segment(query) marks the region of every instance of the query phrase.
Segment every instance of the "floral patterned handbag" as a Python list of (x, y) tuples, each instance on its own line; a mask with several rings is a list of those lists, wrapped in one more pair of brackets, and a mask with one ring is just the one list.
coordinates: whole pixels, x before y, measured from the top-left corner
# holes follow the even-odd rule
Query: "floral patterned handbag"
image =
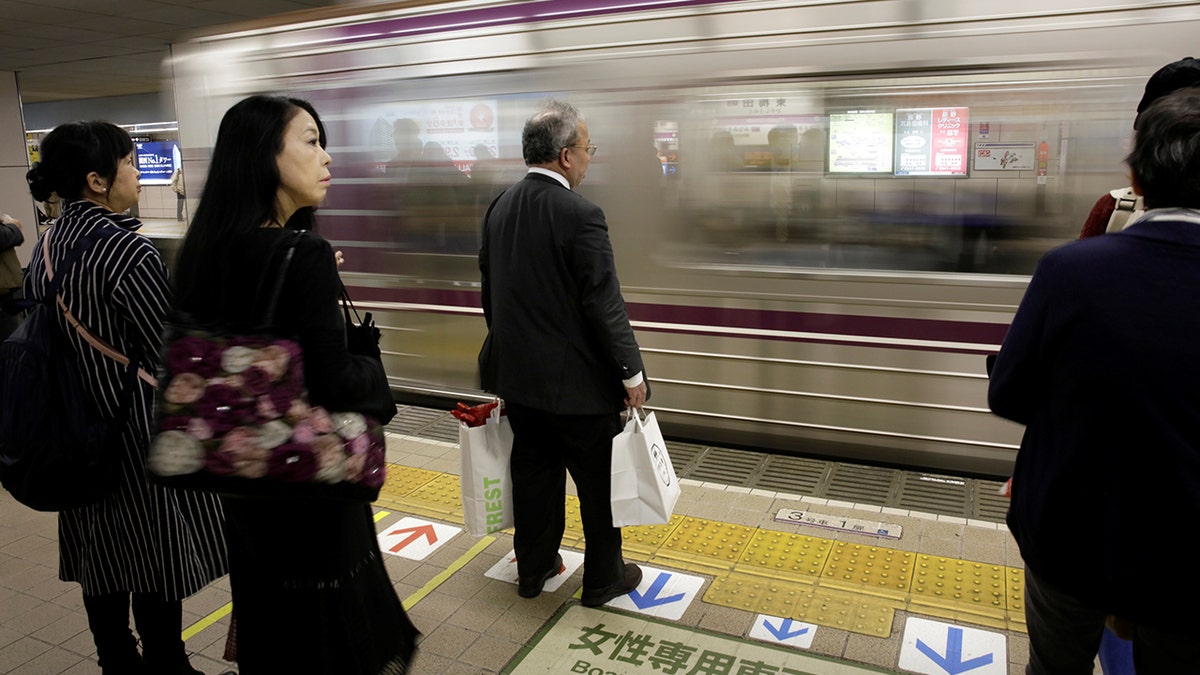
[(297, 341), (272, 334), (270, 328), (286, 269), (296, 247), (294, 238), (288, 248), (265, 314), (264, 329), (247, 334), (196, 323), (183, 313), (173, 312), (166, 321), (156, 400), (157, 429), (150, 446), (148, 467), (152, 480), (170, 487), (244, 496), (312, 496), (374, 501), (385, 479), (385, 442), (381, 424), (360, 413), (329, 411), (309, 403), (305, 391), (302, 351)]

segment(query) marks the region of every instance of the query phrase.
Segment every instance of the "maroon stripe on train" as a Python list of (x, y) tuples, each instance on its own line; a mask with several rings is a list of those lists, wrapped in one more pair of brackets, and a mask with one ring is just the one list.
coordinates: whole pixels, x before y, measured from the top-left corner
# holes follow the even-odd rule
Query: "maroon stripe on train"
[[(680, 306), (646, 303), (628, 303), (631, 320), (678, 325), (638, 329), (651, 331), (864, 346), (961, 353), (990, 353), (996, 349), (874, 344), (838, 339), (846, 336), (869, 338), (922, 340), (999, 346), (1008, 330), (1008, 324), (907, 318), (691, 306)], [(479, 308), (479, 292), (474, 290), (426, 290), (412, 289), (394, 290), (360, 287), (352, 290), (352, 297), (363, 302), (378, 301), (423, 304), (444, 308), (429, 311), (459, 314), (466, 308)], [(746, 336), (738, 330), (766, 330), (823, 334), (825, 336)], [(702, 325), (714, 330), (701, 332), (689, 329), (689, 325)]]
[(460, 10), (422, 16), (377, 20), (334, 28), (340, 39), (323, 41), (322, 45), (351, 43), (458, 30), (541, 22), (651, 10), (692, 7), (733, 3), (741, 0), (644, 0), (633, 4), (626, 0), (545, 0), (538, 2), (530, 2), (484, 8)]

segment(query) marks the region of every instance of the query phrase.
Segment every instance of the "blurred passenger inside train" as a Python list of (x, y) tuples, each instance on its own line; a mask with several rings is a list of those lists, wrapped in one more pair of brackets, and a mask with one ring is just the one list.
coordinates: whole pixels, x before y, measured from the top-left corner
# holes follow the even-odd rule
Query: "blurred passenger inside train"
[(492, 201), (506, 187), (501, 183), (502, 175), (502, 168), (497, 157), (486, 144), (480, 143), (473, 146), (472, 151), (473, 162), (471, 166), (469, 178), (472, 188), (475, 222), (481, 221)]
[[(0, 341), (6, 338), (17, 328), (18, 320), (11, 305), (16, 298), (23, 285), (23, 272), (16, 255), (16, 248), (24, 244), (24, 235), (20, 221), (5, 213), (0, 215)], [(11, 308), (11, 312), (5, 310)]]
[[(1039, 263), (990, 374), (989, 403), (994, 413), (1027, 426), (1015, 465), (1008, 522), (1025, 562), (1025, 605), (1030, 644), (1029, 675), (1091, 673), (1108, 614), (1133, 622), (1134, 663), (1139, 675), (1193, 673), (1200, 660), (1199, 586), (1153, 566), (1172, 564), (1188, 525), (1200, 519), (1200, 398), (1194, 394), (1200, 378), (1200, 199), (1200, 89), (1189, 88), (1164, 96), (1142, 111), (1128, 159), (1134, 188), (1144, 199), (1146, 214), (1121, 232), (1069, 244), (1049, 252)], [(1148, 550), (1162, 553), (1148, 559), (1137, 555)]]
[[(58, 512), (59, 578), (82, 585), (84, 607), (102, 671), (106, 674), (149, 673), (191, 674), (199, 672), (191, 667), (181, 638), (182, 600), (227, 573), (221, 506), (214, 496), (165, 488), (148, 482), (145, 475), (153, 396), (153, 386), (137, 378), (129, 400), (124, 366), (105, 356), (72, 329), (61, 312), (58, 323), (69, 340), (90, 398), (116, 417), (127, 399), (129, 408), (118, 443), (120, 468), (116, 492), (91, 505)], [(40, 301), (47, 295), (47, 260), (54, 275), (65, 275), (59, 293), (68, 311), (95, 337), (154, 372), (158, 360), (163, 322), (170, 300), (167, 267), (151, 241), (133, 232), (141, 223), (122, 213), (136, 203), (141, 189), (130, 136), (125, 130), (102, 121), (64, 123), (50, 132), (41, 143), (41, 158), (26, 174), (33, 198), (44, 202), (57, 193), (63, 211), (32, 251), (25, 287), (25, 297)], [(78, 244), (103, 235), (67, 269), (64, 264)], [(131, 605), (142, 650), (128, 625)]]
[(482, 275), (482, 302), (488, 333), (478, 358), (483, 388), (504, 398), (514, 435), (511, 468), (519, 596), (532, 599), (564, 568), (560, 548), (565, 526), (565, 483), (568, 470), (577, 485), (585, 542), (582, 604), (596, 607), (637, 587), (643, 575), (638, 565), (623, 561), (621, 529), (613, 527), (610, 499), (612, 438), (621, 431), (620, 413), (626, 407), (641, 408), (648, 395), (642, 360), (620, 290), (603, 210), (574, 191), (583, 180), (596, 149), (583, 116), (570, 104), (552, 100), (524, 124), (521, 149), (529, 172), (494, 203), (484, 222), (479, 264)]
[(477, 227), (470, 206), (473, 198), (469, 176), (458, 169), (442, 144), (435, 141), (426, 141), (423, 146), (416, 176), (410, 174), (409, 203), (418, 205), (420, 213), (419, 226), (428, 238), (427, 245), (440, 252), (467, 254), (474, 254), (478, 251)]
[[(1130, 188), (1118, 188), (1101, 196), (1091, 210), (1080, 232), (1081, 239), (1103, 234), (1107, 231), (1119, 231), (1136, 219), (1144, 210), (1141, 198)], [(1133, 127), (1137, 131), (1142, 112), (1159, 98), (1182, 88), (1200, 86), (1200, 61), (1191, 57), (1186, 57), (1162, 67), (1149, 78), (1145, 87), (1144, 94), (1138, 105)]]
[(395, 154), (385, 165), (385, 173), (395, 179), (403, 182), (408, 180), (408, 173), (420, 162), (423, 146), (420, 137), (420, 126), (416, 121), (410, 118), (402, 118), (395, 121), (392, 129)]
[[(226, 112), (219, 127), (207, 180), (177, 262), (176, 305), (199, 321), (255, 329), (265, 309), (264, 282), (283, 271), (285, 278), (276, 307), (274, 330), (296, 337), (303, 352), (305, 384), (314, 405), (370, 415), (385, 423), (396, 414), (376, 344), (372, 354), (350, 352), (339, 300), (342, 289), (331, 244), (313, 232), (316, 206), (325, 198), (331, 179), (324, 127), (309, 103), (296, 99), (262, 95), (245, 98)], [(403, 610), (381, 558), (370, 504), (365, 501), (222, 497), (226, 513), (238, 665), (242, 675), (286, 673), (357, 675), (404, 672), (414, 651), (417, 632)], [(285, 263), (287, 247), (295, 244), (290, 263)]]

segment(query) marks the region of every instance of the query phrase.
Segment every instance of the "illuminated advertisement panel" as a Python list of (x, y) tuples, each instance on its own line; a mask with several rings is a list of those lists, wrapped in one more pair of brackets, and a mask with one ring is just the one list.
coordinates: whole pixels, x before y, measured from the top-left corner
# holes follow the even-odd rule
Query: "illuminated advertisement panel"
[(829, 115), (829, 147), (828, 166), (830, 173), (893, 173), (893, 114), (871, 110), (853, 110)]
[(140, 184), (145, 185), (168, 185), (174, 170), (179, 164), (179, 150), (177, 141), (140, 141), (135, 143), (135, 152), (137, 168), (140, 173)]
[(968, 108), (964, 107), (944, 108), (900, 109), (895, 112), (895, 174), (914, 176), (966, 176), (967, 170)]

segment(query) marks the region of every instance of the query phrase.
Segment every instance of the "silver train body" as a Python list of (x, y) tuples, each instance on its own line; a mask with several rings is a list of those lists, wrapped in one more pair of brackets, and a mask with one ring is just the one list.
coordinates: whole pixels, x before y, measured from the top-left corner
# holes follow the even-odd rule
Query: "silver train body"
[[(985, 355), (996, 352), (1041, 253), (1073, 239), (1098, 196), (1128, 183), (1123, 160), (1144, 81), (1159, 66), (1191, 53), (1200, 24), (1198, 3), (1162, 1), (1034, 0), (666, 0), (634, 6), (614, 0), (549, 0), (515, 3), (467, 2), (349, 5), (240, 26), (173, 45), (171, 64), (189, 194), (199, 194), (220, 116), (234, 101), (255, 92), (287, 93), (313, 101), (328, 127), (335, 183), (319, 215), (321, 233), (345, 253), (344, 281), (384, 329), (385, 364), (398, 397), (479, 400), (476, 357), (485, 333), (476, 257), (480, 219), (493, 196), (524, 173), (520, 144), (522, 123), (547, 96), (570, 100), (584, 113), (598, 151), (580, 191), (605, 209), (624, 294), (653, 385), (652, 404), (668, 436), (997, 476), (1009, 473), (1022, 428), (992, 416), (986, 404)], [(949, 147), (926, 155), (912, 135)]]

